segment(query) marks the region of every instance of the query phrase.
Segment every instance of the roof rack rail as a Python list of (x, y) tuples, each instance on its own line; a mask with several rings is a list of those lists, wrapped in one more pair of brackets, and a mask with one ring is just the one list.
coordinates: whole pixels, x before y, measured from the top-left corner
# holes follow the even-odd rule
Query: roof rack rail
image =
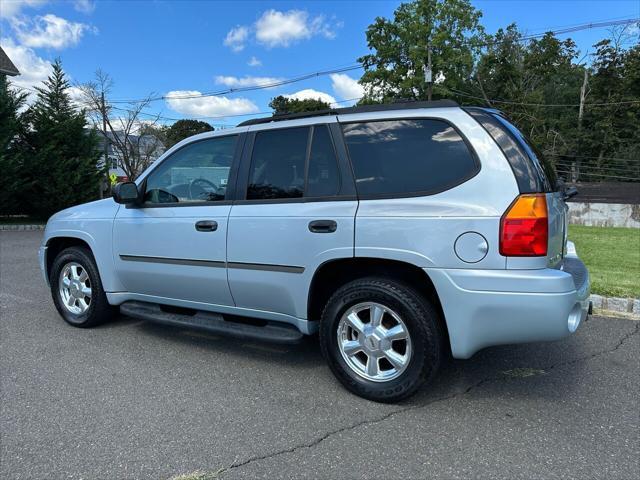
[(361, 113), (384, 111), (431, 108), (459, 107), (458, 103), (452, 100), (436, 100), (434, 101), (420, 101), (402, 102), (386, 104), (375, 104), (333, 109), (285, 114), (277, 114), (270, 117), (259, 118), (247, 120), (239, 124), (238, 127), (255, 125), (287, 120), (333, 115), (339, 115)]

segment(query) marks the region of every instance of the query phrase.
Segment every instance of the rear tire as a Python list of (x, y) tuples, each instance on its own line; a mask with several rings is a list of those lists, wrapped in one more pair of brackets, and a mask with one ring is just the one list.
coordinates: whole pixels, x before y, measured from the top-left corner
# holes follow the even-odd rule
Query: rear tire
[(94, 259), (89, 249), (82, 247), (71, 247), (60, 252), (53, 262), (50, 274), (50, 282), (52, 298), (58, 311), (65, 321), (74, 327), (87, 328), (98, 325), (110, 319), (115, 309), (108, 303)]
[(433, 379), (438, 370), (444, 354), (443, 343), (444, 336), (437, 311), (426, 298), (409, 285), (396, 280), (382, 277), (369, 277), (350, 282), (338, 289), (328, 301), (322, 315), (320, 327), (320, 343), (323, 354), (335, 376), (348, 390), (364, 398), (379, 402), (395, 402), (413, 395), (420, 386)]

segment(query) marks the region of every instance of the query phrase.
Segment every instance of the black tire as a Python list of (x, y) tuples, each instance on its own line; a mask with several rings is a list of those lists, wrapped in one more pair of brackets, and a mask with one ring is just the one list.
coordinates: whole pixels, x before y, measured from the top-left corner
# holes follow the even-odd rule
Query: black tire
[[(67, 323), (75, 327), (84, 328), (90, 328), (105, 322), (113, 316), (114, 308), (108, 303), (92, 253), (89, 249), (82, 247), (70, 247), (59, 253), (53, 262), (49, 278), (50, 280), (52, 298), (59, 313)], [(60, 274), (64, 267), (71, 262), (79, 264), (87, 273), (91, 287), (91, 297), (88, 310), (80, 314), (74, 314), (65, 307), (60, 292)]]
[[(335, 376), (349, 390), (359, 396), (373, 401), (389, 403), (404, 399), (415, 393), (422, 385), (433, 379), (438, 370), (444, 354), (443, 342), (444, 338), (438, 313), (428, 300), (411, 286), (395, 280), (382, 277), (369, 277), (350, 282), (338, 289), (328, 301), (322, 315), (320, 327), (320, 343), (323, 354)], [(353, 370), (345, 361), (338, 346), (338, 329), (341, 318), (350, 307), (363, 302), (376, 302), (395, 311), (405, 324), (411, 338), (412, 354), (407, 365), (400, 375), (387, 381), (374, 381), (364, 378)]]

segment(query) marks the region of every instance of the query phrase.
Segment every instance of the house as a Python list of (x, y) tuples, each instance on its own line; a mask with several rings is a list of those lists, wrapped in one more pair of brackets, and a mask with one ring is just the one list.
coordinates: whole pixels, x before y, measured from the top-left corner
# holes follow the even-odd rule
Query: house
[[(144, 169), (150, 165), (165, 152), (166, 148), (162, 141), (153, 134), (135, 135), (129, 134), (127, 138), (129, 145), (129, 149), (140, 155), (144, 165)], [(111, 132), (107, 132), (107, 161), (109, 168), (109, 176), (117, 176), (117, 181), (127, 180), (127, 174), (122, 168), (122, 155), (120, 150), (114, 146), (117, 137), (118, 141), (124, 142), (124, 133), (118, 130), (115, 134)], [(99, 151), (104, 152), (104, 136), (99, 132)], [(105, 163), (104, 153), (103, 154), (98, 164), (101, 168)]]
[(15, 76), (20, 74), (19, 70), (18, 70), (10, 59), (0, 46), (0, 74), (8, 76)]

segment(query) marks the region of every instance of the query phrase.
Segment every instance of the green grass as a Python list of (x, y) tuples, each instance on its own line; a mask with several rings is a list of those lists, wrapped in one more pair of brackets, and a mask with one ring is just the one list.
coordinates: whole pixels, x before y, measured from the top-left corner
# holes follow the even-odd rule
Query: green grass
[(627, 297), (640, 298), (640, 229), (605, 227), (591, 227), (572, 225), (569, 228), (569, 239), (575, 243), (579, 257), (583, 260), (590, 272), (592, 293), (612, 297)]

